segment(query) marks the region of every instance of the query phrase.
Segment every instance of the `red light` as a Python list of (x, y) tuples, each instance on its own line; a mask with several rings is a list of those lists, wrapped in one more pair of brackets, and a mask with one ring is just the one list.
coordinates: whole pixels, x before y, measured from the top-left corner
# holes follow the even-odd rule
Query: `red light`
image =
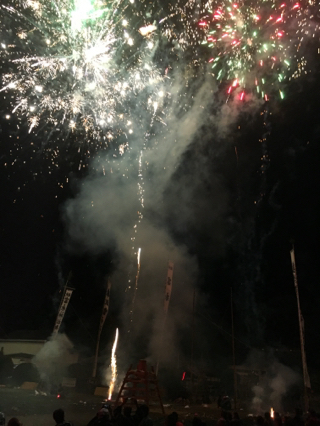
[(294, 9), (300, 8), (300, 4), (298, 3), (297, 3), (293, 6), (293, 10)]
[(183, 372), (182, 379), (180, 380), (184, 381), (186, 373), (187, 372)]
[(201, 26), (205, 26), (206, 24), (206, 22), (199, 22), (200, 27)]
[(57, 398), (60, 398), (62, 396), (59, 394), (57, 394)]
[(243, 91), (240, 95), (240, 100), (242, 101), (244, 98), (245, 93)]

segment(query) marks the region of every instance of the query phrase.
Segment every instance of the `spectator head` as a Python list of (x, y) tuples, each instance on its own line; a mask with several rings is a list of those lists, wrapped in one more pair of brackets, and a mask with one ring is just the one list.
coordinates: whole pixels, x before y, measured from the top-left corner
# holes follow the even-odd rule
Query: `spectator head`
[(197, 416), (195, 416), (192, 421), (192, 426), (201, 426), (202, 424), (202, 423), (201, 419)]
[[(60, 424), (64, 422), (64, 410), (60, 408), (60, 409), (55, 410), (53, 413), (53, 418), (57, 424)], [(14, 426), (13, 424), (12, 426)]]
[(125, 408), (124, 406), (123, 412), (126, 417), (130, 417), (132, 412), (132, 407), (128, 406), (126, 406)]
[(120, 416), (122, 411), (122, 406), (120, 405), (116, 407), (113, 411), (113, 416), (116, 418)]
[(256, 420), (256, 424), (259, 426), (263, 426), (264, 424), (264, 420), (262, 416), (258, 416)]
[(149, 413), (149, 408), (146, 404), (142, 404), (140, 407), (141, 412), (143, 417), (147, 417)]
[(22, 425), (18, 419), (13, 417), (14, 418), (12, 418), (8, 421), (7, 426), (22, 426)]
[(99, 410), (97, 414), (97, 417), (100, 418), (105, 417), (105, 416), (109, 418), (109, 412), (107, 408), (103, 408)]
[(168, 415), (167, 420), (167, 426), (176, 426), (176, 424), (178, 420), (178, 416), (176, 412), (172, 412), (172, 413)]
[(178, 416), (177, 412), (172, 412), (171, 414), (173, 419), (177, 422), (178, 420)]

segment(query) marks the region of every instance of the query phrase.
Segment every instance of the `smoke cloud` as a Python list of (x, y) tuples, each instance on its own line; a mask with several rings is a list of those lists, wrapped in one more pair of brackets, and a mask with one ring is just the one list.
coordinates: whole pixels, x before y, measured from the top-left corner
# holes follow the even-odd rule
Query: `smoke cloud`
[(68, 366), (78, 360), (75, 357), (72, 353), (73, 345), (65, 334), (57, 334), (49, 339), (35, 356), (32, 362), (37, 367), (41, 380), (45, 385), (46, 390), (51, 391), (52, 386), (56, 386), (62, 383), (62, 379), (66, 376)]
[(293, 391), (295, 386), (298, 386), (301, 382), (301, 378), (299, 374), (291, 368), (282, 364), (274, 355), (272, 350), (270, 350), (265, 353), (254, 351), (251, 352), (245, 365), (249, 368), (260, 372), (259, 375), (258, 383), (251, 388), (254, 395), (252, 401), (252, 408), (254, 412), (258, 414), (270, 410), (271, 407), (280, 412), (284, 409), (285, 403), (284, 399), (288, 397), (291, 410), (295, 404)]
[[(239, 114), (239, 105), (231, 102), (214, 116), (211, 106), (215, 100), (216, 86), (210, 74), (200, 82), (185, 88), (182, 76), (178, 73), (172, 77), (168, 105), (162, 106), (165, 113), (157, 112), (164, 118), (156, 121), (151, 129), (147, 115), (141, 120), (145, 125), (136, 128), (135, 133), (130, 140), (130, 147), (122, 156), (112, 157), (108, 155), (92, 162), (90, 175), (82, 181), (77, 194), (66, 202), (63, 212), (68, 236), (67, 243), (69, 252), (98, 254), (112, 248), (118, 257), (118, 266), (112, 278), (113, 287), (111, 297), (117, 297), (123, 307), (121, 318), (124, 336), (120, 334), (119, 344), (124, 350), (120, 356), (124, 367), (142, 357), (146, 357), (154, 364), (159, 361), (169, 364), (178, 357), (181, 331), (191, 324), (192, 296), (197, 277), (197, 260), (182, 243), (177, 243), (170, 219), (170, 205), (177, 205), (176, 192), (170, 194), (167, 190), (172, 184), (172, 179), (183, 162), (184, 153), (194, 143), (202, 127), (211, 123), (218, 136), (227, 135)], [(163, 313), (164, 291), (168, 260), (174, 262), (173, 287), (171, 304), (165, 326)], [(217, 182), (216, 216), (224, 215), (228, 203), (222, 186)], [(184, 205), (178, 210), (171, 213), (175, 218), (181, 213), (181, 222), (189, 224), (197, 220), (188, 206)], [(134, 277), (136, 270), (135, 257), (139, 246), (141, 250), (141, 270), (137, 289), (134, 291)], [(188, 178), (179, 182), (179, 192), (188, 193)], [(142, 153), (142, 175), (139, 180), (138, 160)], [(138, 181), (142, 188), (143, 207), (139, 196)], [(194, 181), (201, 179), (197, 174), (192, 177)], [(103, 175), (101, 163), (105, 171)]]

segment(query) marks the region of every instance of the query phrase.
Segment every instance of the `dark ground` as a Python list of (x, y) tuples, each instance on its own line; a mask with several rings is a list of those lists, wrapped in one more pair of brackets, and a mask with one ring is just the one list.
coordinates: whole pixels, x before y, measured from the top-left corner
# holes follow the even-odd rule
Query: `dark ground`
[[(17, 417), (23, 424), (23, 426), (54, 426), (54, 421), (52, 417), (53, 411), (58, 408), (64, 408), (66, 420), (72, 422), (74, 426), (85, 426), (95, 416), (96, 412), (100, 409), (103, 397), (70, 392), (64, 399), (58, 399), (54, 396), (50, 396), (36, 395), (34, 391), (8, 388), (0, 388), (0, 410), (5, 414), (6, 422), (12, 417)], [(166, 416), (173, 411), (177, 411), (179, 415), (179, 419), (187, 426), (191, 426), (194, 415), (198, 415), (207, 426), (216, 426), (217, 421), (220, 416), (220, 412), (215, 403), (206, 406), (202, 405), (193, 405), (189, 406), (174, 404), (165, 407)], [(159, 406), (150, 406), (150, 416), (154, 422), (154, 426), (164, 426), (164, 418)], [(258, 413), (253, 413), (245, 409), (239, 409), (238, 412), (245, 426), (253, 426), (253, 421), (252, 414), (256, 415)], [(313, 397), (313, 407), (319, 411), (320, 404), (315, 402), (318, 398)], [(284, 414), (293, 414), (291, 413), (281, 413)]]
[(48, 396), (36, 395), (35, 391), (18, 389), (1, 388), (0, 391), (0, 409), (5, 415), (7, 421), (12, 417), (16, 417), (22, 422), (24, 426), (39, 425), (55, 425), (51, 415), (55, 409), (60, 408), (65, 409), (66, 419), (74, 423), (75, 426), (86, 425), (98, 410), (101, 405), (102, 398), (79, 394), (73, 394), (63, 399), (59, 399), (55, 396)]
[[(102, 397), (85, 394), (71, 393), (63, 399), (58, 399), (54, 396), (49, 396), (35, 395), (34, 391), (18, 389), (0, 388), (0, 410), (5, 414), (6, 422), (12, 417), (17, 417), (23, 424), (23, 426), (47, 426), (55, 424), (52, 415), (53, 411), (58, 408), (64, 408), (66, 420), (72, 422), (74, 426), (85, 426), (95, 415), (101, 406), (103, 399)], [(177, 411), (181, 420), (187, 425), (191, 424), (192, 417), (197, 413), (208, 426), (215, 425), (220, 413), (216, 408), (211, 406), (206, 407), (199, 405), (195, 405), (187, 408), (183, 405), (174, 405), (169, 407), (165, 407), (166, 414), (170, 414), (173, 411)], [(154, 421), (154, 426), (160, 426), (164, 425), (164, 417), (158, 406), (150, 407), (151, 416)]]

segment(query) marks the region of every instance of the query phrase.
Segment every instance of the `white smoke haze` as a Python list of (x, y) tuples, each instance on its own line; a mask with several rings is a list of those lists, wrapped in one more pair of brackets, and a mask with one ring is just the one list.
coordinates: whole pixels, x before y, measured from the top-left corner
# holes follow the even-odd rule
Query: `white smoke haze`
[(265, 372), (260, 377), (259, 383), (252, 387), (253, 396), (252, 403), (252, 408), (255, 414), (260, 414), (270, 410), (271, 406), (276, 411), (282, 412), (283, 408), (283, 401), (293, 387), (293, 386), (301, 384), (301, 376), (291, 368), (281, 363), (274, 355), (271, 349), (263, 353), (255, 350), (250, 353), (245, 366), (254, 369)]
[(272, 373), (273, 377), (270, 381), (269, 386), (272, 391), (270, 395), (270, 400), (273, 404), (273, 406), (279, 409), (281, 407), (281, 403), (283, 396), (285, 396), (290, 388), (295, 384), (299, 383), (301, 379), (298, 373), (297, 373), (287, 366), (284, 365), (279, 362), (275, 362), (272, 367)]
[[(111, 304), (113, 296), (119, 298), (123, 307), (122, 318), (122, 329), (126, 336), (120, 335), (120, 344), (118, 351), (121, 367), (125, 370), (131, 363), (136, 364), (140, 357), (147, 357), (154, 365), (160, 357), (162, 363), (168, 363), (179, 356), (179, 330), (190, 326), (193, 290), (197, 277), (197, 263), (195, 258), (189, 255), (185, 247), (176, 243), (169, 231), (167, 210), (171, 200), (165, 196), (164, 192), (181, 162), (185, 151), (194, 140), (197, 133), (205, 123), (211, 122), (220, 134), (226, 135), (239, 115), (239, 105), (233, 103), (221, 109), (215, 117), (209, 110), (217, 89), (212, 76), (208, 75), (195, 93), (190, 97), (182, 77), (176, 73), (171, 81), (169, 105), (163, 118), (166, 125), (145, 144), (144, 139), (148, 128), (136, 132), (130, 149), (118, 160), (106, 156), (91, 164), (91, 174), (81, 182), (80, 189), (74, 198), (67, 201), (63, 211), (68, 237), (67, 243), (70, 252), (97, 254), (109, 249), (116, 249), (118, 257), (118, 267), (111, 279), (112, 283)], [(172, 299), (164, 333), (163, 319), (164, 288), (168, 261), (174, 262), (173, 287)], [(134, 278), (136, 270), (135, 261), (132, 257), (132, 246), (136, 250), (141, 247), (141, 270), (132, 316), (128, 315), (132, 307), (133, 289), (127, 292), (129, 265), (133, 264), (131, 275), (131, 287), (134, 287)], [(139, 224), (136, 211), (141, 209), (138, 194), (137, 161), (141, 148), (143, 152), (144, 203), (143, 218)], [(227, 198), (223, 196), (223, 203), (217, 202), (217, 215), (223, 215), (227, 206)], [(106, 175), (97, 175), (96, 170), (101, 168), (101, 163), (105, 164)], [(138, 225), (134, 244), (131, 240), (134, 224)], [(185, 206), (182, 211), (185, 216), (192, 215)], [(218, 192), (223, 195), (223, 187)]]
[(58, 334), (56, 335), (52, 335), (33, 359), (33, 363), (36, 367), (39, 373), (41, 381), (45, 384), (47, 390), (50, 390), (53, 385), (58, 385), (62, 383), (62, 379), (66, 375), (68, 366), (76, 361), (72, 353), (73, 344), (65, 334)]
[(227, 102), (221, 105), (212, 120), (217, 130), (217, 134), (220, 139), (226, 138), (239, 118), (240, 114), (245, 114), (248, 121), (260, 110), (264, 103), (263, 99), (258, 99), (257, 97), (248, 94), (245, 102), (240, 101), (236, 94), (234, 99)]
[(255, 413), (259, 413), (263, 412), (263, 408), (262, 407), (264, 399), (264, 389), (262, 386), (256, 385), (252, 388), (254, 395), (252, 402), (252, 407)]
[(106, 387), (109, 387), (112, 376), (111, 368), (110, 364), (110, 360), (108, 361), (106, 361), (105, 365), (100, 369), (99, 373), (101, 377), (101, 384)]
[[(166, 126), (163, 131), (165, 135), (161, 142), (156, 144), (152, 150), (148, 150), (145, 155), (147, 161), (156, 177), (157, 186), (152, 188), (160, 195), (160, 200), (154, 195), (153, 202), (161, 202), (161, 194), (175, 171), (181, 160), (181, 156), (193, 141), (195, 135), (204, 123), (206, 123), (210, 116), (209, 107), (216, 89), (215, 84), (211, 76), (207, 76), (202, 85), (192, 99), (185, 99), (181, 96), (181, 92), (186, 90), (181, 84), (181, 77), (176, 75), (175, 82), (170, 90), (171, 96), (171, 107), (166, 118)], [(184, 106), (183, 102), (192, 101), (192, 107), (181, 116), (181, 110)], [(188, 108), (187, 103), (185, 107)]]

